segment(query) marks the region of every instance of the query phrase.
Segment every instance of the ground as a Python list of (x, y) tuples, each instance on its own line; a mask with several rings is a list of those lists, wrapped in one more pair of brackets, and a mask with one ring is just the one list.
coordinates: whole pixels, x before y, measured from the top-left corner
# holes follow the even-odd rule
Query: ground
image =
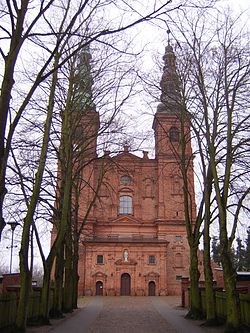
[(34, 327), (26, 329), (28, 333), (45, 333), (49, 332), (54, 333), (118, 333), (203, 333), (223, 333), (223, 327), (213, 328), (208, 328), (201, 326), (202, 322), (184, 319), (187, 310), (180, 307), (180, 298), (168, 296), (166, 297), (133, 297), (129, 296), (113, 297), (103, 297), (84, 297), (79, 299), (79, 308), (71, 314), (67, 315), (64, 319), (51, 321), (52, 326)]

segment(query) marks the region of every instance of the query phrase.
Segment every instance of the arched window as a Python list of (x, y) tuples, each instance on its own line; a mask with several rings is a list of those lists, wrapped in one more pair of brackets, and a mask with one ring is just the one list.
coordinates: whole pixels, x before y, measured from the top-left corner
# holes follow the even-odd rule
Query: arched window
[(132, 206), (132, 197), (124, 195), (125, 196), (120, 196), (119, 211), (120, 214), (132, 214), (133, 207)]
[(170, 131), (169, 132), (170, 141), (173, 142), (179, 142), (179, 132), (178, 128), (175, 127), (171, 127)]

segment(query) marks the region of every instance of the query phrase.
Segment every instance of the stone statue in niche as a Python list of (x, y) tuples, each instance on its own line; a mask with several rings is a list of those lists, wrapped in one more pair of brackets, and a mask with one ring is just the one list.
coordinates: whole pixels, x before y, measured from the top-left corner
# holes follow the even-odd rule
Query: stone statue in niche
[(127, 249), (125, 249), (123, 255), (125, 263), (126, 262), (128, 262), (128, 260), (129, 254)]

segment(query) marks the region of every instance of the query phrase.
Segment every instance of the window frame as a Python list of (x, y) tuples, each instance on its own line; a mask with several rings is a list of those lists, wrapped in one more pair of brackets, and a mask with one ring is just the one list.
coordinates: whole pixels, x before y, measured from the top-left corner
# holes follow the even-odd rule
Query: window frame
[(176, 143), (180, 141), (180, 132), (178, 128), (173, 126), (173, 127), (170, 128), (169, 133), (169, 137), (171, 142)]
[[(100, 254), (98, 254), (96, 259), (96, 263), (99, 265), (104, 264), (104, 256)], [(101, 257), (101, 262), (99, 262), (99, 260)]]
[[(149, 264), (151, 265), (155, 265), (156, 263), (156, 259), (155, 255), (149, 255), (148, 260)], [(154, 260), (151, 260), (152, 259)]]
[(119, 214), (122, 215), (132, 215), (133, 213), (133, 198), (131, 196), (127, 195), (120, 195), (119, 198)]

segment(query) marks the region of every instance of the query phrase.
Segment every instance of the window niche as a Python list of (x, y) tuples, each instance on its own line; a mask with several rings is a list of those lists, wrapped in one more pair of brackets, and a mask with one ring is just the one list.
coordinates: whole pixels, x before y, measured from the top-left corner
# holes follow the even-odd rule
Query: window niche
[(177, 195), (181, 194), (181, 186), (180, 177), (176, 175), (172, 176), (172, 194)]
[(175, 256), (175, 267), (183, 267), (183, 257), (181, 253), (176, 253)]
[(178, 128), (174, 127), (171, 127), (169, 133), (169, 137), (171, 142), (176, 143), (174, 142), (179, 142), (180, 140), (180, 134)]
[(144, 190), (143, 197), (146, 198), (152, 198), (153, 196), (153, 183), (152, 179), (148, 178), (145, 178), (143, 182)]

